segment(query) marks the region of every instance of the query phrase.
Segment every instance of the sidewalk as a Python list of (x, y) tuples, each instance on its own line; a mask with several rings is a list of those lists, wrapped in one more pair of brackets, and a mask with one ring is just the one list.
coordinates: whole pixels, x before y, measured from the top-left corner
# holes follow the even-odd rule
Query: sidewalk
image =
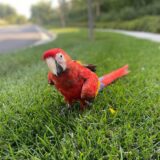
[(156, 33), (145, 32), (137, 31), (132, 31), (122, 30), (114, 29), (116, 30), (112, 29), (96, 29), (96, 31), (107, 32), (112, 32), (119, 33), (134, 37), (141, 39), (145, 39), (150, 40), (156, 42), (160, 42), (160, 34)]

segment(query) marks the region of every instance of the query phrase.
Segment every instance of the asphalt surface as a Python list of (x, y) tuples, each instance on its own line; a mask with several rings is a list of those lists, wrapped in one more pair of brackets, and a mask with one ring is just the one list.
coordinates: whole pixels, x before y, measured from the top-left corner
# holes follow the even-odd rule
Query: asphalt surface
[[(25, 48), (30, 46), (42, 44), (51, 40), (54, 40), (56, 37), (56, 35), (52, 35), (50, 34), (44, 29), (36, 25), (26, 25), (22, 26), (12, 26), (1, 28), (0, 29), (0, 54), (3, 53), (11, 52), (15, 51), (19, 49)], [(115, 32), (131, 36), (143, 39), (152, 40), (150, 41), (160, 42), (160, 34), (144, 32), (130, 31), (122, 30), (104, 29), (97, 29), (97, 31), (108, 32)]]
[(40, 42), (49, 40), (51, 37), (48, 32), (44, 29), (38, 26), (34, 25), (27, 25), (23, 26), (11, 26), (4, 28), (0, 28), (0, 53), (12, 52), (19, 49), (25, 48), (31, 46)]

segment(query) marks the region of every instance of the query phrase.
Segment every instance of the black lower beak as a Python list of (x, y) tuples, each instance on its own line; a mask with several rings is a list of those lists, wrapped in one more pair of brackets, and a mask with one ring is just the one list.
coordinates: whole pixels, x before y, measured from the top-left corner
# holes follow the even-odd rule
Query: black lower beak
[(58, 63), (56, 62), (58, 61), (55, 61), (56, 65), (57, 72), (57, 76), (62, 75), (60, 74), (64, 71), (63, 70), (62, 66)]

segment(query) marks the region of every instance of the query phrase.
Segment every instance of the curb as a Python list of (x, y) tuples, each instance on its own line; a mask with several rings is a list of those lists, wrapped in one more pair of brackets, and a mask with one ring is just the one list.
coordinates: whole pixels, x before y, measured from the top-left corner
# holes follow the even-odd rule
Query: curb
[(45, 44), (54, 40), (57, 38), (57, 34), (53, 33), (55, 34), (48, 32), (49, 31), (41, 27), (37, 26), (35, 26), (37, 31), (38, 31), (38, 32), (40, 36), (40, 40), (36, 42), (32, 45), (30, 46), (36, 46), (40, 45)]

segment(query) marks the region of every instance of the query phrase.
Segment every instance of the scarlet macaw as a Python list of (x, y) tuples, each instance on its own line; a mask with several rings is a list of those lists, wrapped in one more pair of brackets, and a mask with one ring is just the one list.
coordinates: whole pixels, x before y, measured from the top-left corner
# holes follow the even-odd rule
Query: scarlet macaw
[(82, 64), (78, 61), (72, 60), (70, 56), (63, 50), (59, 48), (54, 48), (56, 49), (51, 49), (46, 51), (43, 56), (43, 58), (46, 62), (49, 68), (48, 79), (48, 83), (55, 86), (58, 91), (60, 91), (68, 105), (71, 106), (75, 101), (79, 101), (81, 110), (82, 110), (86, 107), (88, 103), (94, 99), (98, 93), (98, 92), (118, 78), (119, 78), (127, 74), (128, 74), (128, 65), (123, 66), (123, 67), (116, 70), (99, 78), (98, 77), (93, 71), (96, 67), (93, 65), (84, 65)]

